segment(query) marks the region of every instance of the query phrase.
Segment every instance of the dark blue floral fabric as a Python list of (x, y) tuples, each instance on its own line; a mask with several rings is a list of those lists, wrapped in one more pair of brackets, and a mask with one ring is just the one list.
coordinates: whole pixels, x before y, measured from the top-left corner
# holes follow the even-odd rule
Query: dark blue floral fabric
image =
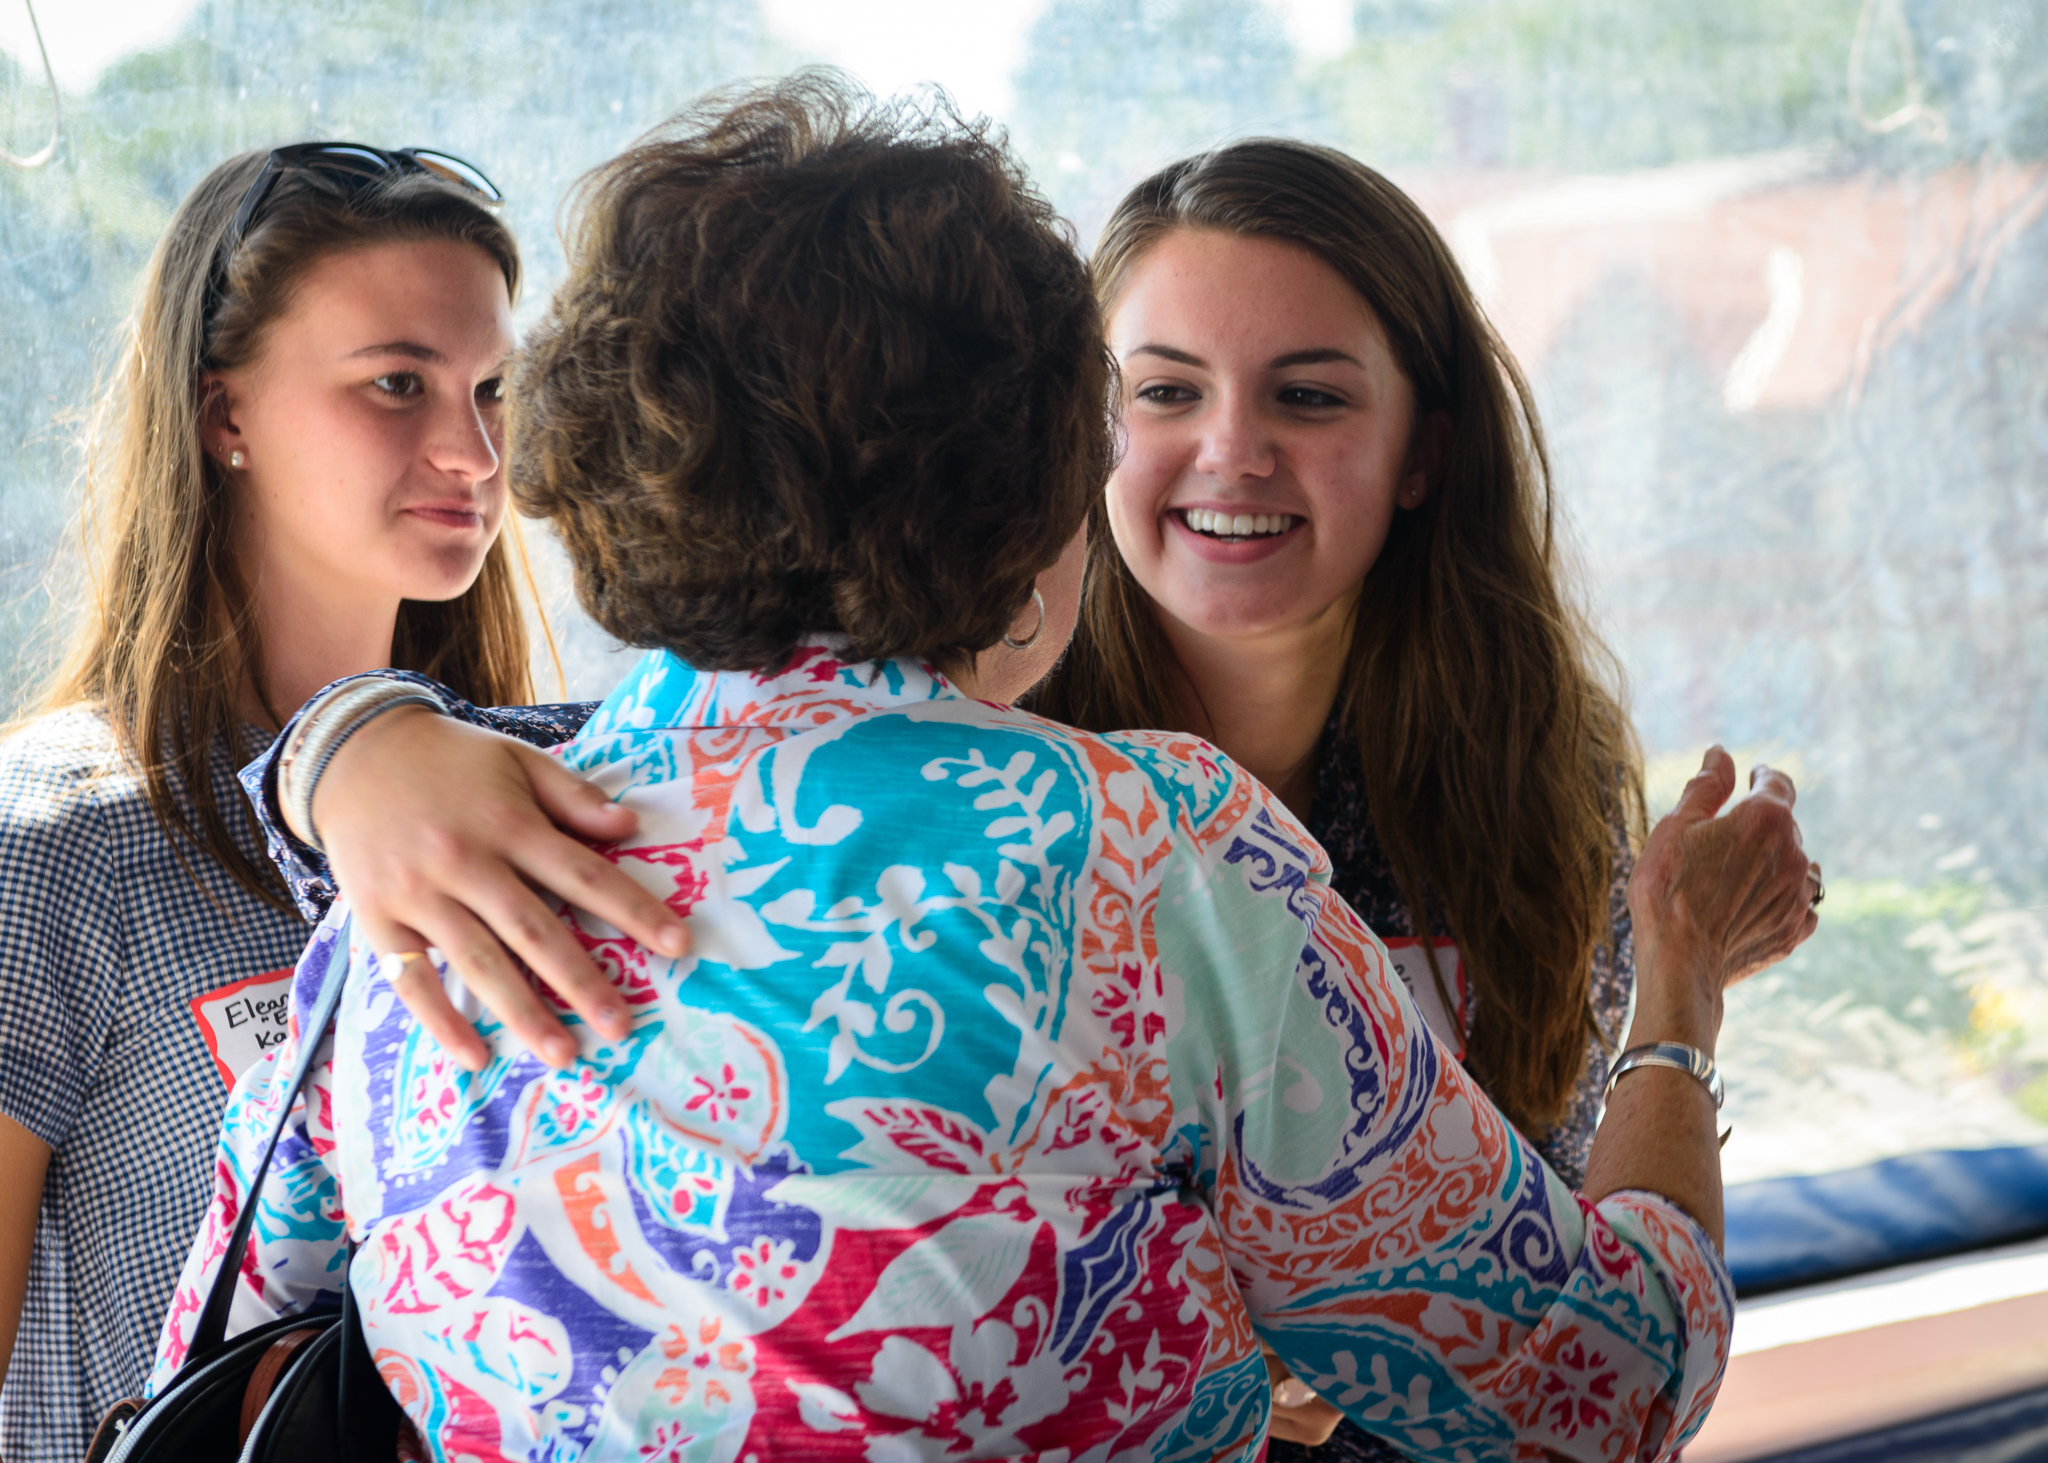
[[(294, 740), (299, 718), (296, 714), (262, 755), (239, 771), (240, 782), (255, 806), (269, 857), (280, 871), (299, 910), (315, 924), (324, 918), (336, 895), (325, 857), (289, 832), (278, 800), (275, 770), (279, 753)], [(573, 738), (597, 708), (597, 702), (492, 708), (476, 708), (438, 682), (418, 673), (388, 670), (371, 673), (380, 678), (403, 681), (433, 696), (445, 713), (469, 723), (511, 735), (542, 749), (554, 746)], [(348, 677), (334, 686), (362, 677)]]

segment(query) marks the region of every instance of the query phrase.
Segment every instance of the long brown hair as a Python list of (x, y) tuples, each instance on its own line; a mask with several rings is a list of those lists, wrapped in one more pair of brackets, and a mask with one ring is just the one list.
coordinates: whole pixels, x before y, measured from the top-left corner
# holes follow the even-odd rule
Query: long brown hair
[[(43, 711), (84, 703), (103, 711), (122, 757), (141, 773), (149, 806), (169, 836), (216, 860), (244, 889), (278, 908), (291, 908), (275, 875), (246, 854), (229, 829), (251, 818), (241, 799), (225, 810), (215, 798), (208, 760), (218, 744), (239, 764), (249, 751), (238, 706), (248, 686), (264, 697), (263, 650), (250, 591), (235, 557), (231, 482), (202, 449), (203, 372), (237, 368), (259, 358), (267, 327), (288, 308), (296, 285), (315, 261), (336, 251), (395, 241), (447, 239), (476, 245), (500, 267), (515, 298), (521, 269), (515, 240), (506, 225), (462, 189), (429, 176), (408, 175), (346, 193), (308, 173), (287, 171), (276, 179), (256, 223), (218, 276), (215, 259), (231, 217), (268, 154), (254, 150), (217, 166), (184, 200), (155, 250), (141, 282), (124, 354), (93, 415), (81, 524), (92, 594), (64, 661), (39, 701)], [(392, 664), (426, 672), (484, 705), (530, 700), (526, 631), (505, 537), (518, 531), (511, 517), (470, 590), (448, 602), (403, 601), (397, 620)]]
[[(1617, 818), (1635, 835), (1642, 826), (1641, 756), (1617, 693), (1618, 667), (1563, 590), (1548, 460), (1528, 383), (1488, 322), (1440, 235), (1410, 198), (1377, 173), (1338, 151), (1282, 140), (1251, 140), (1172, 165), (1134, 189), (1107, 223), (1092, 264), (1107, 313), (1139, 261), (1168, 232), (1192, 227), (1288, 241), (1312, 251), (1345, 278), (1374, 311), (1423, 411), (1448, 412), (1453, 432), (1442, 476), (1422, 506), (1399, 513), (1361, 589), (1341, 698), (1374, 828), (1419, 926), (1440, 914), (1454, 934), (1478, 999), (1469, 1060), (1499, 1105), (1527, 1133), (1554, 1125), (1582, 1068), (1588, 1031), (1602, 1038), (1589, 1001), (1594, 948), (1611, 938), (1609, 896)], [(1034, 700), (1035, 709), (1094, 730), (1172, 726), (1184, 720), (1171, 651), (1149, 599), (1115, 549), (1098, 506), (1081, 625), (1066, 663)]]

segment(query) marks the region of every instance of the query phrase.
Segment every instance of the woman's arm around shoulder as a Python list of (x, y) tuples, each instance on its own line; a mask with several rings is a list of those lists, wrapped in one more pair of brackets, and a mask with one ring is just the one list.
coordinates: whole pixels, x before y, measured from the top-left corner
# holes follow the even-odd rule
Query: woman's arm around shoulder
[[(683, 920), (589, 844), (614, 842), (632, 832), (635, 818), (534, 745), (557, 745), (588, 719), (591, 707), (475, 709), (425, 678), (408, 677), (436, 706), (401, 706), (367, 723), (335, 750), (313, 789), (310, 809), (325, 855), (310, 846), (311, 829), (288, 826), (274, 760), (295, 732), (289, 726), (269, 755), (244, 773), (276, 852), (286, 831), (292, 856), (322, 855), (366, 939), (381, 952), (441, 949), (482, 1004), (524, 1045), (558, 1068), (573, 1061), (578, 1044), (533, 988), (530, 972), (608, 1039), (622, 1032), (626, 1014), (616, 992), (546, 901), (549, 893), (596, 916), (651, 948), (678, 955), (688, 948)], [(489, 1054), (474, 1028), (456, 1012), (440, 982), (410, 975), (394, 983), (402, 1000), (455, 1061), (480, 1070)]]
[(440, 682), (420, 673), (390, 669), (347, 676), (324, 687), (294, 713), (277, 738), (238, 774), (264, 836), (267, 854), (283, 876), (302, 914), (313, 924), (323, 919), (337, 892), (325, 852), (291, 828), (279, 796), (279, 771), (285, 750), (297, 742), (305, 719), (340, 689), (372, 681), (398, 686), (425, 698), (452, 720), (506, 735), (543, 750), (572, 740), (599, 703), (581, 703), (485, 708), (477, 707)]
[[(1603, 1145), (1600, 1194), (1582, 1200), (1551, 1173), (1401, 1000), (1379, 944), (1338, 898), (1266, 867), (1245, 877), (1281, 890), (1306, 911), (1295, 968), (1266, 987), (1264, 1000), (1188, 990), (1190, 1021), (1215, 1007), (1220, 1148), (1211, 1197), (1223, 1243), (1256, 1327), (1299, 1377), (1326, 1399), (1413, 1457), (1450, 1457), (1511, 1442), (1584, 1459), (1665, 1456), (1699, 1426), (1718, 1386), (1732, 1321), (1733, 1291), (1717, 1248), (1718, 1176), (1712, 1106), (1700, 1084), (1644, 1083), (1619, 1112), (1643, 1145)], [(1683, 904), (1725, 878), (1729, 852), (1690, 843), (1658, 866), (1676, 874), (1658, 898)], [(1778, 954), (1802, 937), (1778, 881), (1759, 893), (1756, 931), (1775, 921)], [(1796, 856), (1796, 827), (1741, 829), (1748, 862)], [(1683, 1153), (1684, 1162), (1660, 1166), (1636, 1149), (1651, 1144)], [(1702, 942), (1682, 961), (1693, 978), (1715, 963)], [(1659, 1010), (1690, 1014), (1677, 979)], [(1683, 842), (1684, 829), (1658, 830), (1664, 846)], [(1722, 971), (1748, 957), (1723, 950)]]

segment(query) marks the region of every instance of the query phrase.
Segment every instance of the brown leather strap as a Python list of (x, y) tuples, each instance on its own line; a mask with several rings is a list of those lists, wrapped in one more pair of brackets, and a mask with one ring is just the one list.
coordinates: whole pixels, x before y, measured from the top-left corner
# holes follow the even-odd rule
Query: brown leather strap
[(320, 1329), (301, 1329), (288, 1332), (270, 1345), (259, 1359), (246, 1385), (239, 1421), (238, 1447), (245, 1445), (277, 1382), (297, 1350), (321, 1334)]
[(86, 1463), (102, 1463), (119, 1443), (125, 1428), (146, 1406), (142, 1399), (126, 1398), (115, 1403), (102, 1419), (95, 1432), (87, 1450)]

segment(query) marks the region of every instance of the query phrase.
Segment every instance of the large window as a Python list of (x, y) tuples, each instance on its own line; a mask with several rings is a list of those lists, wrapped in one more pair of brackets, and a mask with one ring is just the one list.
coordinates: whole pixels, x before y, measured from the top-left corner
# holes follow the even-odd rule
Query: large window
[[(0, 679), (10, 711), (23, 703), (77, 575), (52, 556), (69, 510), (78, 417), (110, 355), (134, 277), (178, 197), (232, 150), (313, 134), (433, 144), (474, 159), (503, 184), (533, 267), (523, 309), (530, 319), (559, 270), (551, 219), (572, 178), (711, 84), (818, 60), (844, 64), (882, 89), (930, 78), (1002, 120), (1086, 247), (1115, 197), (1155, 164), (1235, 134), (1280, 131), (1338, 144), (1396, 176), (1437, 218), (1534, 381), (1544, 408), (1564, 521), (1592, 608), (1626, 664), (1656, 801), (1668, 803), (1710, 739), (1792, 769), (1829, 891), (1821, 932), (1803, 954), (1737, 993), (1722, 1050), (1736, 1135), (1726, 1154), (1730, 1178), (1830, 1169), (1917, 1148), (2048, 1141), (2048, 368), (2048, 9), (2004, 0), (1293, 0), (1040, 0), (1004, 6), (850, 0), (334, 0), (316, 7), (241, 0), (71, 0), (41, 16), (64, 93), (65, 141), (47, 167), (0, 170)], [(47, 136), (50, 106), (21, 0), (0, 0), (0, 147), (31, 154)], [(573, 695), (602, 693), (621, 660), (573, 610), (555, 560), (547, 576)]]

